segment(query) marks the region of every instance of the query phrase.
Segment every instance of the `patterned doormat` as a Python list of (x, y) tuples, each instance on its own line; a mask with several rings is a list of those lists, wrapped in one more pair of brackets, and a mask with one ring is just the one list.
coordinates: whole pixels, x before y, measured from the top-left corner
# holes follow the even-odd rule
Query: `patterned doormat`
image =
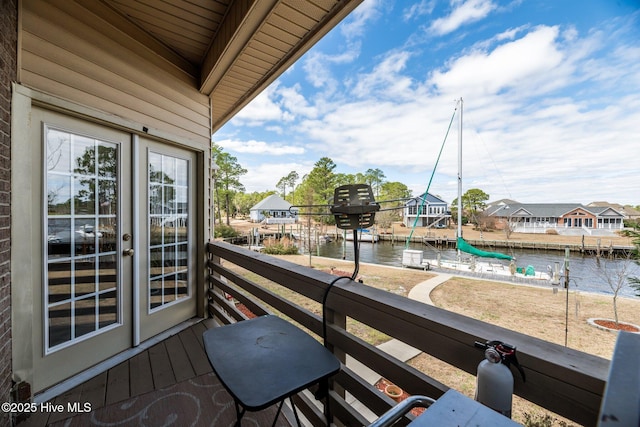
[[(236, 414), (233, 400), (214, 374), (210, 373), (152, 392), (98, 409), (89, 413), (77, 415), (51, 425), (56, 427), (117, 426), (152, 426), (233, 427), (236, 421)], [(243, 427), (271, 426), (277, 410), (275, 405), (262, 411), (245, 413), (241, 423)], [(281, 412), (276, 425), (280, 427), (292, 427)]]

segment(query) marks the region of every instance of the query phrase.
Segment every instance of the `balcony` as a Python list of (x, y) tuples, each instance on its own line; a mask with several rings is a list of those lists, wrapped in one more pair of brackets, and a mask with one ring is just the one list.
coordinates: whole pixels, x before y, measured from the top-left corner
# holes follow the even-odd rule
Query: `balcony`
[[(480, 355), (473, 342), (499, 338), (518, 347), (519, 360), (526, 374), (526, 384), (515, 374), (515, 394), (548, 410), (585, 426), (596, 426), (611, 362), (607, 360), (463, 316), (350, 280), (339, 280), (331, 289), (326, 300), (327, 340), (330, 348), (343, 364), (341, 371), (332, 378), (329, 398), (335, 425), (356, 426), (367, 425), (397, 404), (372, 384), (371, 378), (383, 378), (399, 386), (410, 395), (424, 395), (437, 399), (448, 390), (447, 386), (350, 333), (346, 324), (357, 321), (449, 364), (451, 368), (475, 375)], [(260, 315), (274, 313), (294, 323), (319, 339), (322, 335), (321, 302), (326, 291), (336, 276), (222, 242), (212, 242), (207, 247), (209, 278), (208, 311), (211, 318), (170, 335), (165, 339), (47, 403), (55, 406), (75, 402), (90, 402), (92, 412), (73, 416), (69, 413), (42, 412), (20, 424), (27, 426), (54, 425), (93, 425), (94, 418), (99, 421), (169, 420), (172, 416), (187, 423), (219, 419), (231, 424), (235, 416), (232, 400), (212, 373), (204, 352), (201, 335), (206, 329), (245, 320), (249, 313)], [(313, 398), (313, 390), (299, 393), (293, 399), (298, 412), (304, 416), (305, 426), (324, 426), (326, 422), (322, 405)], [(247, 415), (258, 423), (272, 419), (277, 408), (271, 407), (263, 411)], [(640, 391), (628, 386), (621, 395), (629, 394), (633, 400)], [(411, 413), (397, 424), (406, 425), (413, 419)], [(636, 367), (637, 351), (633, 350), (630, 361)], [(281, 415), (277, 426), (290, 426)], [(291, 301), (303, 296), (304, 304), (296, 305)], [(275, 284), (282, 289), (276, 293), (270, 290)], [(621, 375), (628, 380), (628, 369)], [(363, 370), (369, 374), (365, 380)], [(201, 403), (195, 407), (194, 399)]]
[[(585, 426), (596, 426), (609, 368), (610, 361), (456, 314), (352, 281), (340, 280), (332, 287), (326, 300), (327, 328), (327, 341), (334, 354), (343, 362), (343, 370), (334, 377), (329, 397), (334, 420), (344, 425), (366, 425), (390, 409), (396, 403), (355, 372), (359, 362), (412, 395), (426, 395), (436, 399), (449, 390), (447, 386), (347, 332), (347, 319), (358, 321), (449, 364), (452, 368), (475, 374), (480, 357), (473, 342), (500, 339), (518, 347), (519, 360), (526, 374), (526, 384), (515, 375), (515, 394), (546, 409)], [(208, 244), (209, 264), (209, 314), (222, 324), (246, 320), (246, 311), (238, 309), (237, 303), (241, 303), (251, 312), (257, 315), (276, 313), (292, 321), (316, 336), (322, 336), (322, 321), (319, 308), (325, 291), (336, 276), (275, 258), (259, 254), (221, 242)], [(293, 401), (312, 426), (325, 425), (323, 411), (309, 394), (299, 393)], [(282, 286), (285, 291), (305, 296), (309, 302), (306, 308), (294, 304), (288, 299), (260, 285), (265, 280)]]

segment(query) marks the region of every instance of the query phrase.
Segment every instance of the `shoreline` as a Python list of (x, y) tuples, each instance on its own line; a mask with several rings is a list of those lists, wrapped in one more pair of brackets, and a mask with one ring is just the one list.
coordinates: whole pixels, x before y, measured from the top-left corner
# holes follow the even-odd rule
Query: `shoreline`
[[(527, 287), (546, 290), (551, 290), (558, 289), (558, 293), (565, 290), (563, 285), (554, 286), (554, 285), (543, 283), (538, 284), (534, 283), (513, 281), (482, 277), (475, 277), (458, 274), (454, 271), (449, 272), (437, 270), (431, 270), (413, 269), (406, 267), (397, 266), (367, 262), (360, 262), (359, 266), (366, 266), (374, 268), (396, 269), (401, 271), (408, 270), (422, 271), (433, 276), (445, 276), (449, 278), (439, 284), (445, 285), (446, 281), (454, 278), (467, 279), (480, 282), (491, 282), (501, 284)], [(309, 254), (298, 254), (296, 255), (278, 255), (275, 257), (301, 265), (309, 265)], [(613, 298), (613, 294), (588, 290), (569, 288), (569, 295), (581, 295)], [(353, 265), (355, 261), (322, 256), (312, 255), (312, 260), (319, 260), (325, 263), (337, 262), (343, 264)], [(632, 301), (640, 302), (640, 297), (637, 297), (619, 294), (617, 298)], [(429, 291), (433, 291), (435, 287)]]
[[(548, 250), (543, 246), (553, 244), (560, 245), (582, 243), (582, 236), (569, 236), (538, 234), (512, 233), (508, 242), (518, 251), (522, 242), (534, 240), (541, 246), (536, 250)], [(258, 230), (262, 235), (273, 234), (278, 231), (278, 226), (272, 226), (261, 228), (259, 224), (243, 220), (234, 220), (230, 223), (239, 231), (244, 231), (246, 235), (252, 231)], [(484, 240), (490, 242), (500, 237), (505, 237), (504, 232), (500, 231), (481, 232), (473, 229), (473, 226), (468, 225), (463, 228), (463, 234), (469, 242), (482, 236)], [(580, 282), (588, 289), (570, 287), (570, 293), (590, 295), (598, 295), (612, 298), (614, 293), (604, 288), (600, 291), (600, 285), (594, 290), (592, 285), (600, 281)], [(442, 271), (442, 273), (471, 278), (480, 281), (484, 280), (500, 282), (511, 284), (520, 284), (502, 277), (476, 277), (459, 274), (455, 271)], [(606, 240), (606, 244), (621, 245), (632, 245), (632, 237), (618, 236)], [(456, 230), (450, 229), (439, 229), (431, 232), (441, 237), (451, 239), (455, 236)], [(335, 257), (318, 256), (314, 254), (313, 258), (325, 258), (334, 262), (345, 262), (353, 264), (353, 260), (345, 260)], [(556, 287), (550, 284), (544, 283), (542, 284), (530, 284), (545, 289), (565, 289), (562, 285)], [(369, 265), (403, 269), (400, 265), (393, 265), (369, 261)], [(617, 295), (627, 299), (635, 300), (639, 298), (626, 288), (624, 295)], [(582, 256), (578, 255), (581, 259), (599, 259), (594, 253), (581, 252)], [(593, 236), (584, 236), (585, 245), (597, 238)], [(404, 238), (410, 234), (410, 228), (396, 226), (405, 232)], [(324, 231), (335, 231), (335, 226), (324, 228)], [(607, 253), (602, 253), (600, 258), (604, 260), (609, 257)], [(397, 240), (402, 243), (401, 234), (396, 234)], [(390, 241), (380, 241), (384, 245), (388, 245)], [(308, 258), (308, 254), (300, 254), (303, 258)], [(577, 255), (577, 252), (572, 252), (572, 257)], [(419, 234), (425, 230), (417, 229)], [(536, 264), (541, 272), (542, 267)], [(551, 257), (554, 251), (549, 251)], [(366, 264), (360, 260), (361, 265)], [(452, 249), (450, 248), (437, 248), (441, 249)], [(555, 251), (559, 255), (561, 251)], [(424, 248), (429, 248), (425, 244)]]
[[(531, 287), (541, 289), (553, 289), (553, 285), (548, 285), (528, 283), (522, 283), (496, 279), (469, 277), (462, 275), (456, 275), (455, 272), (450, 272), (431, 270), (422, 271), (434, 277), (425, 280), (414, 285), (408, 293), (407, 297), (411, 297), (412, 293), (416, 292), (425, 295), (422, 297), (429, 297), (429, 302), (431, 292), (437, 288), (437, 286), (443, 285), (452, 278), (457, 277), (479, 281), (487, 281), (509, 285)], [(384, 268), (401, 270), (407, 270), (408, 268), (375, 263), (361, 262), (360, 266), (367, 266), (377, 268)], [(319, 259), (326, 262), (337, 261), (344, 264), (353, 264), (353, 261), (313, 255), (312, 259)], [(280, 258), (286, 260), (290, 257), (304, 257), (308, 259), (308, 255), (281, 255)], [(595, 292), (584, 291), (580, 293), (603, 296), (604, 294)], [(570, 293), (579, 292), (575, 290), (570, 289)]]
[[(471, 225), (464, 225), (462, 235), (469, 243), (476, 242), (506, 242), (516, 248), (527, 243), (541, 245), (534, 249), (544, 249), (543, 245), (561, 247), (563, 251), (565, 246), (581, 247), (584, 243), (584, 247), (595, 248), (599, 245), (603, 250), (611, 246), (618, 247), (633, 247), (632, 238), (618, 235), (613, 236), (569, 235), (538, 233), (519, 233), (513, 232), (507, 239), (504, 231), (496, 230), (483, 231), (477, 230)], [(245, 236), (252, 230), (257, 229), (260, 235), (273, 234), (281, 230), (281, 225), (265, 225), (241, 219), (232, 219), (229, 225)], [(429, 229), (418, 227), (413, 232), (412, 240), (422, 242), (423, 238), (447, 241), (456, 241), (456, 230), (452, 228), (438, 229)], [(403, 226), (395, 222), (392, 227), (385, 229), (378, 228), (377, 235), (386, 240), (404, 241), (411, 234), (411, 228)], [(334, 235), (338, 229), (334, 225), (330, 226), (318, 227), (319, 233), (323, 235), (328, 234)], [(285, 231), (302, 229), (304, 223), (285, 225)]]

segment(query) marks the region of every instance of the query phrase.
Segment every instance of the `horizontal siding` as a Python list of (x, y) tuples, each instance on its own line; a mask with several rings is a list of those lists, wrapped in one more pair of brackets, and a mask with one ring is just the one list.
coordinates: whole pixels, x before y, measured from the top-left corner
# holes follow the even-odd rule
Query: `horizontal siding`
[[(154, 82), (153, 76), (147, 76), (139, 83), (132, 81), (135, 76), (124, 77), (116, 73), (116, 63), (111, 69), (103, 68), (97, 68), (90, 59), (77, 56), (62, 49), (46, 40), (38, 38), (29, 33), (25, 33), (23, 39), (29, 46), (29, 50), (25, 49), (23, 53), (23, 59), (35, 63), (27, 62), (24, 67), (39, 71), (45, 66), (61, 67), (76, 75), (73, 80), (78, 79), (90, 80), (94, 84), (101, 84), (119, 92), (116, 97), (126, 96), (138, 98), (132, 102), (144, 102), (159, 106), (169, 98), (176, 102), (171, 109), (177, 114), (188, 119), (188, 123), (200, 126), (204, 123), (195, 120), (192, 116), (194, 112), (201, 116), (205, 116), (208, 111), (208, 107), (194, 101), (172, 87), (158, 88), (162, 83), (161, 81)], [(122, 106), (131, 105), (132, 99), (125, 99)], [(50, 74), (52, 70), (46, 69), (46, 75)], [(65, 79), (64, 75), (56, 77)], [(122, 66), (127, 67), (123, 60)], [(72, 64), (72, 68), (67, 67)], [(50, 78), (55, 79), (55, 75)]]
[[(60, 94), (65, 98), (81, 104), (90, 106), (99, 105), (100, 110), (137, 122), (150, 129), (157, 129), (166, 131), (177, 136), (195, 140), (199, 139), (196, 132), (206, 135), (209, 127), (202, 125), (198, 125), (187, 119), (171, 113), (162, 108), (121, 91), (115, 88), (93, 80), (75, 71), (56, 64), (47, 63), (39, 68), (37, 64), (45, 64), (44, 60), (25, 51), (23, 57), (23, 64), (27, 67), (23, 72), (23, 78), (31, 83), (35, 87), (41, 88), (46, 87), (46, 92)], [(43, 70), (46, 65), (46, 76), (28, 69)], [(170, 123), (171, 129), (167, 128)]]
[(131, 39), (125, 44), (126, 36), (93, 14), (71, 2), (60, 2), (62, 9), (69, 3), (77, 6), (64, 11), (48, 2), (25, 0), (23, 10), (23, 30), (21, 84), (112, 114), (132, 120), (152, 129), (208, 145), (210, 140), (209, 98), (198, 92), (196, 79), (176, 70), (172, 64), (157, 55), (150, 55), (150, 51)]

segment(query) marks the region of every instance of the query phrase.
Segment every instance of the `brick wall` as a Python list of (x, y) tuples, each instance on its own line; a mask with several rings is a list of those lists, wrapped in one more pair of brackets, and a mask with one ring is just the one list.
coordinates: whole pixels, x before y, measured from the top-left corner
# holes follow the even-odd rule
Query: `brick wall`
[[(10, 121), (11, 109), (11, 84), (16, 78), (17, 56), (17, 0), (0, 0), (0, 402), (6, 402), (10, 400), (11, 379), (12, 368), (11, 363), (12, 356), (11, 339), (11, 302), (10, 239), (11, 231), (10, 227), (11, 165)], [(0, 425), (9, 425), (10, 421), (7, 413), (0, 413)]]

